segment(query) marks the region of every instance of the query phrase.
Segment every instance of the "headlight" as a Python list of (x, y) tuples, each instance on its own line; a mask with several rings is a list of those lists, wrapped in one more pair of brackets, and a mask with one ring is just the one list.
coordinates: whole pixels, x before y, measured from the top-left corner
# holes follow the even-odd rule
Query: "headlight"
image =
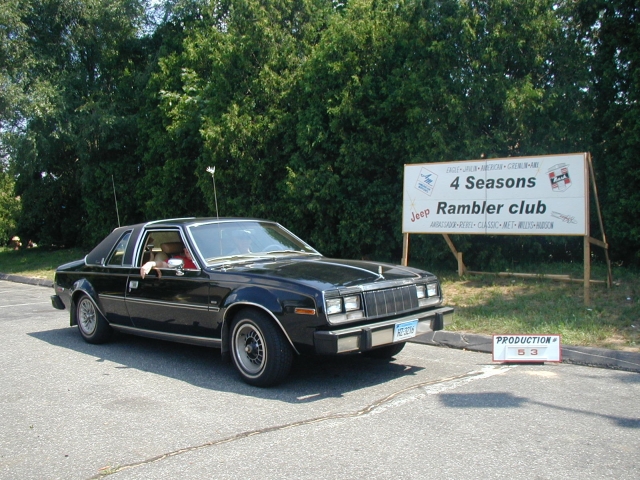
[(329, 323), (334, 325), (357, 320), (364, 318), (364, 312), (361, 297), (361, 295), (357, 294), (343, 297), (326, 299), (325, 302), (327, 316)]
[(354, 296), (344, 297), (344, 307), (346, 312), (347, 312), (360, 309), (360, 297), (357, 295)]
[(432, 283), (416, 285), (416, 290), (419, 307), (424, 307), (438, 304), (441, 300), (439, 296), (439, 282), (432, 282)]
[(336, 298), (332, 299), (327, 299), (326, 302), (326, 311), (327, 315), (331, 315), (335, 314), (342, 313), (342, 299), (340, 298)]

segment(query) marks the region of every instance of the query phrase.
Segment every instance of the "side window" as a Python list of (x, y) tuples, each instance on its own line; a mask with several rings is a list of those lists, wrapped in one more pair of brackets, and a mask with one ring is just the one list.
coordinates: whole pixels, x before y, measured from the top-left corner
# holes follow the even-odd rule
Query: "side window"
[(131, 235), (131, 231), (127, 232), (121, 237), (107, 262), (107, 265), (112, 266), (122, 266), (123, 260), (127, 245)]
[(180, 234), (178, 230), (165, 230), (153, 230), (145, 232), (142, 248), (139, 254), (139, 265), (141, 266), (152, 260), (159, 264), (168, 262), (169, 259), (178, 254), (182, 254), (184, 246)]
[(160, 245), (156, 244), (156, 240), (154, 238), (154, 232), (147, 232), (145, 239), (143, 243), (143, 248), (141, 252), (140, 265), (141, 266), (151, 260), (154, 260), (155, 256), (160, 252)]

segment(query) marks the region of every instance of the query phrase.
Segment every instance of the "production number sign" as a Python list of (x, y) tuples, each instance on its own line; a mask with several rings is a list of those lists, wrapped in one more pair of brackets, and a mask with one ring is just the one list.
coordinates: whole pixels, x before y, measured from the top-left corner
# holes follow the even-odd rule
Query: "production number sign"
[(556, 334), (548, 334), (536, 335), (532, 334), (520, 335), (493, 335), (493, 362), (529, 362), (533, 363), (548, 362), (562, 362), (561, 340), (561, 336)]

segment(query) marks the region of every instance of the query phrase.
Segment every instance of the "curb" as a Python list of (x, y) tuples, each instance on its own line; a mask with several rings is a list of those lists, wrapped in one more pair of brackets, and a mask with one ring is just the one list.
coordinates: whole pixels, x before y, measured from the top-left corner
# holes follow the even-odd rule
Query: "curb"
[(48, 287), (53, 287), (53, 283), (51, 280), (38, 278), (26, 277), (18, 275), (0, 273), (0, 280), (4, 280), (19, 283)]
[[(640, 353), (628, 352), (591, 347), (563, 345), (561, 348), (562, 352), (562, 362), (580, 365), (636, 372), (640, 372)], [(431, 332), (414, 337), (410, 342), (435, 346), (462, 349), (478, 352), (492, 354), (493, 350), (493, 340), (492, 336), (446, 331)]]

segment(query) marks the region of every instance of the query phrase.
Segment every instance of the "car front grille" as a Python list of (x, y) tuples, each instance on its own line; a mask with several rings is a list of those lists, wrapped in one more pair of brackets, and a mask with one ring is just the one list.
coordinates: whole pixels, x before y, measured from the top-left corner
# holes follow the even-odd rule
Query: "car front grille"
[(364, 293), (364, 301), (367, 317), (372, 318), (403, 313), (418, 308), (418, 302), (416, 289), (415, 285), (406, 286), (367, 292)]

